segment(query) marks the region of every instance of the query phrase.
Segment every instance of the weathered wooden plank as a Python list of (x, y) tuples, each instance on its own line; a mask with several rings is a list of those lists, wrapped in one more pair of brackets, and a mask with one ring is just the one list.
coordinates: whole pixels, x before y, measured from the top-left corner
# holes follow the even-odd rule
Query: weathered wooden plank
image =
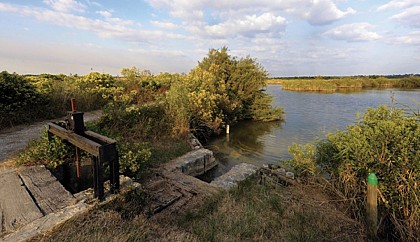
[(69, 132), (65, 129), (57, 125), (50, 123), (49, 124), (49, 132), (50, 132), (68, 141), (78, 147), (84, 150), (93, 155), (98, 156), (99, 156), (99, 148), (101, 145), (75, 133)]
[(3, 223), (2, 229), (5, 231), (10, 231), (15, 229), (19, 227), (43, 216), (42, 212), (38, 208), (29, 194), (26, 189), (18, 175), (13, 171), (9, 172), (0, 174), (0, 206), (2, 211)]
[(74, 203), (75, 199), (73, 195), (65, 189), (57, 179), (52, 175), (50, 171), (43, 166), (35, 166), (31, 167), (26, 167), (19, 170), (19, 174), (28, 190), (29, 190), (35, 200), (35, 201), (44, 214), (48, 214), (59, 210), (65, 207)]
[(95, 142), (102, 144), (109, 144), (116, 143), (116, 140), (110, 138), (99, 134), (91, 131), (85, 131), (85, 135), (89, 138), (96, 139)]

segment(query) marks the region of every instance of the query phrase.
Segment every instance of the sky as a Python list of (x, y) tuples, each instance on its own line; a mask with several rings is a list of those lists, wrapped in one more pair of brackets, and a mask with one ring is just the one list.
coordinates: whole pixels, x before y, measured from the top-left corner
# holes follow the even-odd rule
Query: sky
[(232, 56), (242, 57), (251, 56), (267, 70), (271, 77), (291, 76), (400, 74), (420, 73), (420, 0), (393, 0), (389, 1), (361, 0), (160, 0), (0, 0), (0, 70), (22, 74), (76, 74), (83, 75), (94, 71), (118, 75), (122, 68), (135, 66), (142, 70), (150, 70), (154, 75), (162, 72), (187, 73), (203, 59), (211, 48), (228, 47)]

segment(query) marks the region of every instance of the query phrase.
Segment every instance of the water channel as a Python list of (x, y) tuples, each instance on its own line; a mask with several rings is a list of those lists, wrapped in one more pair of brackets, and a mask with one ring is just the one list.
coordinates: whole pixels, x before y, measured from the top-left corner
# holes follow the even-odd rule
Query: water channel
[(273, 96), (275, 106), (283, 107), (286, 113), (284, 121), (262, 123), (249, 121), (240, 123), (230, 128), (229, 136), (223, 135), (214, 139), (207, 144), (207, 148), (213, 150), (220, 163), (212, 176), (216, 177), (230, 170), (234, 165), (244, 162), (260, 166), (268, 163), (275, 164), (282, 160), (291, 158), (287, 151), (288, 147), (294, 143), (303, 144), (314, 141), (317, 137), (322, 139), (329, 131), (344, 130), (347, 126), (357, 122), (357, 114), (363, 115), (364, 111), (370, 107), (375, 108), (384, 104), (390, 107), (392, 103), (392, 95), (396, 107), (418, 111), (420, 107), (420, 89), (411, 89), (407, 90), (397, 89), (373, 89), (332, 93), (298, 92), (282, 90), (280, 85), (268, 85), (266, 92)]

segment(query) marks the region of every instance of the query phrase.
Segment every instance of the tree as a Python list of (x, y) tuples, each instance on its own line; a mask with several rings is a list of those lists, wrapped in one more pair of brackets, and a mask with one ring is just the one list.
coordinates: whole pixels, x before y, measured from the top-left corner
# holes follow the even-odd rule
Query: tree
[(141, 75), (141, 71), (136, 67), (134, 66), (130, 68), (123, 68), (120, 73), (129, 81), (133, 81), (138, 77)]
[[(267, 73), (262, 66), (253, 59), (249, 57), (238, 59), (229, 55), (226, 46), (219, 50), (215, 49), (211, 49), (206, 57), (184, 78), (180, 80), (186, 91), (182, 92), (188, 97), (188, 111), (186, 116), (189, 116), (190, 126), (193, 130), (208, 131), (218, 133), (227, 124), (232, 124), (245, 119), (261, 120), (266, 121), (278, 120), (282, 118), (283, 111), (278, 108), (272, 108), (270, 96), (264, 93), (265, 81), (267, 77)], [(171, 91), (180, 93), (178, 89), (179, 85), (174, 85), (169, 94), (171, 97)]]
[(208, 72), (211, 77), (211, 81), (216, 93), (222, 97), (218, 100), (218, 106), (222, 111), (224, 115), (223, 120), (224, 123), (234, 123), (240, 120), (248, 119), (269, 121), (281, 119), (282, 114), (282, 110), (278, 109), (272, 108), (271, 104), (272, 100), (270, 96), (263, 92), (266, 86), (265, 81), (268, 75), (267, 71), (254, 59), (248, 56), (245, 58), (238, 59), (229, 55), (226, 46), (219, 50), (211, 49), (206, 57), (200, 62), (198, 66), (194, 71), (197, 72), (201, 71)]

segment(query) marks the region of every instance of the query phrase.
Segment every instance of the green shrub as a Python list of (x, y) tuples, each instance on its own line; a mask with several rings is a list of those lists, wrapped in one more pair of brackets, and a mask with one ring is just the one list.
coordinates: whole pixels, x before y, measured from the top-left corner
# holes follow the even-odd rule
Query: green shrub
[(119, 157), (120, 169), (121, 173), (133, 175), (139, 172), (145, 168), (150, 160), (151, 155), (151, 151), (147, 143), (138, 143), (118, 142), (118, 151), (120, 155)]
[(160, 136), (167, 136), (171, 127), (171, 123), (169, 118), (166, 114), (164, 106), (159, 104), (154, 104), (138, 106), (134, 105), (128, 105), (113, 102), (108, 104), (103, 110), (103, 114), (97, 125), (105, 131), (119, 137), (124, 137), (125, 140), (130, 141), (138, 141), (145, 140), (149, 141), (162, 138)]
[(59, 166), (64, 163), (66, 158), (71, 156), (74, 152), (71, 146), (66, 145), (61, 139), (53, 135), (49, 141), (48, 137), (48, 133), (46, 128), (41, 132), (40, 140), (33, 140), (28, 144), (27, 148), (22, 151), (19, 155), (17, 161), (17, 165), (37, 165), (42, 164), (51, 169), (53, 169)]
[(297, 175), (300, 177), (307, 178), (316, 174), (317, 169), (315, 161), (316, 148), (315, 146), (311, 144), (307, 144), (303, 146), (294, 143), (293, 145), (288, 147), (288, 151), (293, 157), (293, 159), (288, 162), (292, 167)]
[(34, 119), (34, 117), (38, 117), (46, 100), (36, 88), (23, 77), (16, 74), (10, 74), (6, 71), (0, 72), (0, 128), (30, 121)]
[(405, 241), (415, 241), (417, 236), (420, 232), (420, 188), (418, 183), (420, 176), (420, 129), (419, 120), (414, 116), (406, 116), (402, 110), (389, 109), (385, 106), (381, 106), (376, 109), (368, 109), (359, 123), (348, 127), (346, 131), (341, 131), (328, 135), (327, 140), (318, 145), (317, 157), (320, 164), (328, 168), (333, 176), (339, 179), (339, 187), (347, 197), (352, 198), (354, 211), (359, 211), (357, 215), (362, 217), (365, 206), (366, 186), (366, 178), (370, 172), (375, 172), (379, 180), (379, 187), (380, 193), (379, 208), (380, 222), (391, 221), (398, 237)]

